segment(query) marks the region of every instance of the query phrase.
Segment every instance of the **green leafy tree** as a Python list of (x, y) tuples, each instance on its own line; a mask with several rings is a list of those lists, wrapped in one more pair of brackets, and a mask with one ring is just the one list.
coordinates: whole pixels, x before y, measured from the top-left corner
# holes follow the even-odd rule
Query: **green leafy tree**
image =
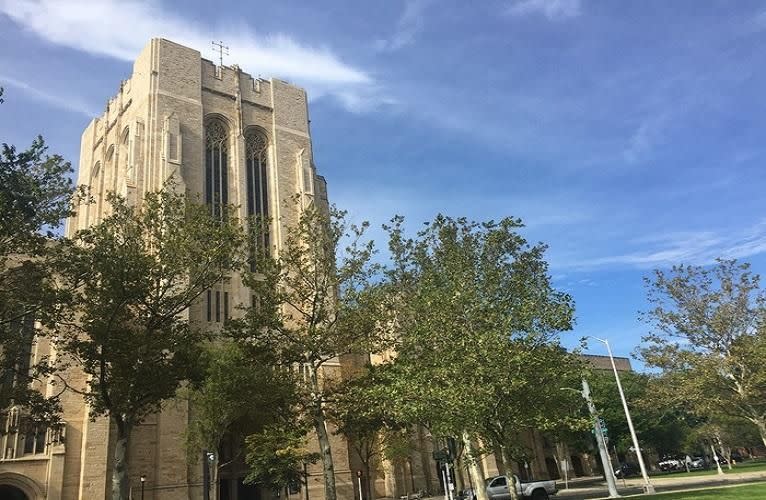
[(30, 383), (35, 379), (45, 381), (51, 369), (47, 359), (43, 359), (35, 366), (28, 366), (29, 350), (34, 339), (40, 333), (33, 327), (35, 320), (49, 327), (66, 296), (56, 286), (51, 258), (57, 251), (56, 230), (70, 213), (71, 201), (75, 191), (70, 176), (72, 172), (71, 164), (58, 155), (50, 155), (42, 137), (37, 137), (28, 149), (19, 152), (13, 145), (3, 144), (0, 153), (0, 226), (0, 412), (4, 412), (12, 404), (26, 406), (34, 419), (50, 423), (56, 420), (58, 410), (57, 397), (46, 398), (38, 391), (30, 390)]
[(317, 462), (320, 458), (318, 453), (310, 451), (307, 444), (306, 436), (310, 429), (310, 423), (298, 421), (293, 421), (270, 424), (258, 432), (250, 435), (246, 439), (247, 454), (246, 459), (249, 470), (246, 481), (250, 483), (257, 483), (276, 491), (288, 485), (303, 483), (308, 489), (307, 478), (304, 473), (304, 465)]
[(581, 360), (576, 356), (565, 351), (555, 343), (538, 344), (517, 340), (511, 340), (504, 355), (493, 364), (495, 380), (488, 370), (483, 384), (495, 388), (495, 394), (487, 400), (482, 412), (484, 418), (477, 424), (483, 441), (493, 449), (502, 469), (510, 474), (511, 463), (529, 460), (530, 451), (518, 445), (518, 436), (524, 432), (556, 433), (581, 430), (590, 422), (579, 413), (583, 399), (576, 389), (580, 383), (584, 369)]
[[(268, 436), (271, 443), (279, 434), (275, 430), (288, 427), (288, 423), (293, 423), (296, 403), (294, 372), (288, 368), (276, 366), (268, 354), (254, 349), (250, 346), (225, 342), (210, 345), (206, 351), (203, 379), (188, 393), (196, 416), (187, 429), (187, 456), (191, 459), (209, 451), (214, 452), (212, 484), (217, 484), (220, 472), (230, 467), (236, 468), (245, 463), (244, 452), (248, 449), (253, 452), (245, 443), (255, 443), (246, 439), (252, 435)], [(261, 470), (250, 477), (266, 477)], [(260, 461), (256, 463), (260, 468), (264, 462)], [(279, 464), (272, 464), (269, 470), (274, 468)]]
[(208, 207), (195, 203), (169, 188), (147, 194), (138, 209), (116, 195), (110, 198), (112, 213), (100, 223), (76, 234), (73, 245), (60, 255), (59, 268), (62, 280), (74, 296), (69, 318), (58, 322), (57, 348), (89, 376), (87, 387), (68, 387), (83, 395), (91, 410), (91, 416), (107, 415), (116, 430), (112, 479), (114, 500), (128, 499), (128, 448), (132, 430), (149, 415), (160, 410), (163, 402), (174, 396), (182, 383), (195, 377), (201, 364), (201, 344), (206, 334), (187, 320), (189, 308), (205, 290), (225, 277), (240, 265), (238, 258), (243, 239), (239, 225), (235, 219), (217, 220), (210, 216)]
[(325, 499), (336, 500), (335, 475), (328, 426), (328, 414), (338, 393), (343, 387), (339, 360), (378, 351), (383, 343), (378, 318), (380, 310), (377, 287), (372, 282), (376, 267), (371, 263), (373, 243), (362, 241), (367, 224), (357, 227), (346, 223), (345, 213), (334, 208), (326, 211), (312, 204), (303, 210), (298, 221), (288, 226), (277, 256), (257, 248), (254, 254), (254, 271), (245, 270), (243, 279), (255, 296), (253, 305), (245, 310), (243, 318), (231, 321), (227, 330), (235, 341), (254, 346), (267, 352), (280, 364), (296, 366), (302, 375), (298, 380), (298, 405), (302, 419), (311, 423), (319, 446), (324, 478)]
[(760, 288), (760, 277), (752, 273), (748, 264), (730, 260), (719, 260), (711, 267), (689, 266), (675, 266), (669, 271), (655, 271), (654, 276), (646, 280), (649, 301), (652, 307), (642, 316), (652, 328), (652, 332), (644, 338), (646, 345), (638, 350), (648, 365), (659, 368), (675, 381), (677, 403), (686, 405), (699, 415), (719, 414), (747, 419), (759, 429), (762, 441), (766, 445), (766, 311), (766, 296)]
[[(518, 400), (519, 393), (549, 379), (531, 368), (535, 354), (524, 360), (525, 351), (517, 349), (520, 345), (541, 347), (554, 342), (560, 331), (571, 328), (573, 310), (571, 297), (552, 288), (543, 256), (544, 245), (530, 246), (518, 233), (522, 223), (515, 219), (481, 223), (439, 216), (413, 238), (406, 238), (402, 218), (395, 218), (388, 228), (392, 263), (387, 272), (387, 284), (394, 312), (389, 325), (396, 337), (396, 356), (386, 374), (388, 383), (381, 386), (394, 402), (401, 421), (416, 422), (429, 428), (435, 436), (460, 436), (468, 453), (469, 470), (474, 484), (483, 484), (484, 479), (471, 455), (476, 439), (492, 443), (488, 422), (501, 415), (492, 405), (521, 410), (528, 399)], [(476, 496), (485, 500), (485, 492), (479, 487)]]
[[(625, 372), (620, 374), (621, 383), (630, 408), (633, 424), (642, 447), (648, 447), (655, 451), (659, 457), (678, 455), (682, 453), (687, 435), (697, 423), (698, 419), (683, 407), (666, 401), (663, 395), (668, 391), (676, 391), (675, 385), (667, 386), (662, 378), (635, 372)], [(611, 371), (594, 371), (589, 377), (593, 400), (601, 416), (606, 421), (610, 445), (615, 446), (620, 454), (625, 454), (633, 446), (627, 422), (614, 375)]]
[[(380, 390), (376, 367), (369, 366), (365, 373), (348, 381), (335, 398), (330, 418), (336, 429), (336, 433), (344, 436), (363, 467), (363, 476), (366, 498), (375, 499), (373, 471), (375, 463), (384, 457), (391, 459), (391, 450), (398, 449), (399, 437), (407, 425), (396, 421), (386, 401), (380, 399), (385, 396), (385, 392)], [(407, 447), (411, 452), (411, 444), (407, 441)]]

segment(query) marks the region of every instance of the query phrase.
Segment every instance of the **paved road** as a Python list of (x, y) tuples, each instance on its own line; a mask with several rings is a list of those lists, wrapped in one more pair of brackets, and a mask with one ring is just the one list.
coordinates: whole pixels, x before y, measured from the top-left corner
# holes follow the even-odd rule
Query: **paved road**
[[(683, 473), (657, 478), (650, 478), (657, 492), (668, 492), (696, 488), (732, 485), (766, 481), (766, 472), (762, 471), (755, 472), (733, 473), (721, 476), (717, 475), (696, 476), (686, 477)], [(596, 478), (580, 478), (575, 482), (570, 481), (570, 488), (566, 490), (561, 489), (555, 498), (571, 500), (576, 500), (608, 498), (606, 483), (600, 477)], [(618, 493), (623, 496), (643, 494), (642, 486), (644, 482), (640, 479), (632, 478), (625, 481), (619, 480), (618, 485)], [(563, 488), (563, 483), (559, 482), (559, 486)]]

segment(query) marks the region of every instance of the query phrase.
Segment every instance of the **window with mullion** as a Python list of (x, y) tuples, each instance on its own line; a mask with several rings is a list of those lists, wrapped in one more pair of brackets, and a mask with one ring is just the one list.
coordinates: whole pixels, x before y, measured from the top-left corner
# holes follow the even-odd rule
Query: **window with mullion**
[(247, 132), (245, 137), (246, 163), (247, 198), (248, 215), (257, 217), (263, 222), (264, 226), (255, 243), (258, 247), (268, 252), (269, 245), (268, 222), (269, 211), (268, 194), (268, 156), (267, 151), (268, 143), (265, 135), (252, 130)]
[(205, 196), (206, 203), (210, 205), (212, 216), (219, 218), (224, 215), (222, 208), (228, 203), (228, 131), (225, 125), (218, 119), (208, 121), (205, 130), (206, 135)]

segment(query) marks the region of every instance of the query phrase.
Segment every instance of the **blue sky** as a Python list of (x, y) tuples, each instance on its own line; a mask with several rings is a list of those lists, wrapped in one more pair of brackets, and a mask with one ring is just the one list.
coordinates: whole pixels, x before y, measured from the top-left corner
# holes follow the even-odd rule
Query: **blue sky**
[(196, 47), (213, 60), (210, 40), (223, 40), (232, 48), (226, 63), (237, 63), (253, 75), (283, 77), (309, 90), (316, 163), (329, 182), (331, 199), (357, 219), (380, 224), (397, 212), (408, 217), (413, 226), (440, 212), (483, 219), (517, 216), (527, 222), (526, 237), (551, 245), (548, 255), (556, 285), (571, 292), (577, 301), (577, 325), (568, 343), (585, 334), (610, 338), (617, 354), (629, 355), (645, 331), (635, 312), (645, 307), (642, 279), (652, 268), (681, 263), (706, 264), (719, 255), (751, 261), (758, 272), (766, 268), (766, 220), (763, 204), (766, 109), (766, 3), (745, 1), (486, 0), (479, 2), (425, 0), (286, 2), (0, 0), (0, 84), (6, 88), (6, 102), (0, 109), (0, 140), (22, 145), (41, 132), (54, 150), (77, 162), (81, 131), (130, 73), (132, 60), (151, 36), (162, 36)]

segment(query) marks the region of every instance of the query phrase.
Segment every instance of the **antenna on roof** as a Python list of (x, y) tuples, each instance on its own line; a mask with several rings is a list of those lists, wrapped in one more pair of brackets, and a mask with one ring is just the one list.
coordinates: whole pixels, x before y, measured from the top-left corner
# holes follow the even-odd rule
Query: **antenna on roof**
[(219, 54), (219, 66), (223, 66), (223, 55), (229, 55), (229, 47), (223, 44), (223, 41), (216, 42), (212, 41), (212, 45), (214, 46), (214, 50), (217, 50)]

